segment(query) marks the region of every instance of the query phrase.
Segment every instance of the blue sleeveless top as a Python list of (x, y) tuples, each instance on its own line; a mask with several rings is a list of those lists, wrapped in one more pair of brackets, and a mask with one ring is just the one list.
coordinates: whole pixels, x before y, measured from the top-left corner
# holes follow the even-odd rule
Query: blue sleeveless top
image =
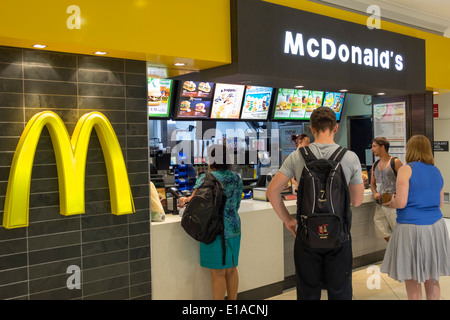
[(407, 205), (402, 209), (397, 209), (397, 223), (424, 225), (431, 225), (443, 217), (440, 207), (440, 193), (443, 187), (443, 179), (439, 169), (432, 165), (428, 165), (421, 162), (412, 162), (407, 164), (411, 167), (412, 173), (409, 182), (409, 191)]

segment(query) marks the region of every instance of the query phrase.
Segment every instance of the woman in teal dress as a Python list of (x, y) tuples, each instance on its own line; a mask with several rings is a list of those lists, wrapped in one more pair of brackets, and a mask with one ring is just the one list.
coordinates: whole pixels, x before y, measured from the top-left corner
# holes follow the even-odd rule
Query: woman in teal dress
[[(226, 293), (229, 300), (235, 300), (237, 296), (239, 278), (237, 269), (239, 257), (241, 234), (241, 222), (238, 213), (242, 196), (243, 188), (242, 180), (237, 173), (230, 171), (230, 161), (227, 161), (227, 155), (226, 148), (221, 145), (213, 145), (208, 148), (208, 152), (211, 156), (211, 161), (209, 165), (210, 172), (221, 181), (224, 187), (224, 192), (227, 197), (224, 212), (224, 234), (226, 246), (226, 258), (225, 265), (222, 264), (222, 240), (220, 234), (213, 243), (209, 244), (200, 243), (200, 266), (210, 269), (213, 300), (223, 300)], [(195, 190), (202, 185), (204, 179), (204, 175), (200, 175), (196, 182), (193, 195), (186, 198), (180, 198), (180, 205), (184, 205), (195, 194)]]

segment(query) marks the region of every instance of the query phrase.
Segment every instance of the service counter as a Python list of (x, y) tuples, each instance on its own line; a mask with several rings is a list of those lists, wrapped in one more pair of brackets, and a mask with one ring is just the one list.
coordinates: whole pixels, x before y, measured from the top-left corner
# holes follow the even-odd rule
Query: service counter
[[(242, 200), (239, 212), (241, 219), (242, 228), (241, 249), (238, 268), (239, 276), (239, 299), (262, 299), (281, 293), (284, 288), (291, 286), (294, 275), (293, 258), (293, 249), (294, 237), (285, 227), (272, 208), (269, 202), (254, 200)], [(181, 219), (178, 215), (167, 214), (164, 222), (152, 222), (151, 232), (152, 280), (152, 300), (182, 300), (211, 299), (210, 277), (209, 270), (199, 266), (199, 243), (188, 236), (182, 228), (180, 223)], [(386, 246), (385, 240), (375, 238), (373, 219), (375, 204), (370, 191), (366, 191), (363, 203), (360, 207), (352, 208), (353, 218), (352, 228), (354, 267), (369, 264), (381, 260)], [(288, 211), (294, 215), (296, 210), (296, 200), (284, 201)]]

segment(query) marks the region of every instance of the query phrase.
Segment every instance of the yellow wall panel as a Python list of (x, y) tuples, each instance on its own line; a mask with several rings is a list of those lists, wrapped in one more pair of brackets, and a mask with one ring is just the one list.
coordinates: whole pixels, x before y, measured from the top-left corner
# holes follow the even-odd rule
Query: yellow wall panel
[[(64, 1), (44, 0), (37, 1), (25, 0), (17, 1), (0, 1), (0, 45), (18, 45), (28, 47), (37, 42), (47, 44), (49, 50), (91, 54), (96, 50), (108, 51), (110, 56), (146, 60), (153, 60), (155, 64), (171, 62), (177, 58), (184, 58), (194, 66), (194, 61), (210, 61), (220, 65), (231, 62), (230, 17), (229, 0), (216, 0), (212, 1), (196, 0), (185, 1), (181, 0), (160, 1), (150, 0), (131, 0), (127, 1), (93, 0)], [(66, 10), (75, 3), (80, 9), (81, 29), (70, 29), (67, 25), (68, 19), (70, 26), (74, 25), (72, 20), (74, 12)]]
[[(89, 54), (96, 50), (101, 50), (109, 52), (108, 56), (151, 61), (154, 65), (169, 66), (173, 63), (180, 60), (189, 64), (184, 69), (199, 70), (226, 64), (231, 62), (230, 16), (229, 0), (166, 0), (134, 0), (124, 1), (90, 0), (66, 1), (43, 0), (39, 1), (25, 0), (14, 1), (6, 0), (0, 2), (0, 45), (28, 47), (37, 42), (42, 42), (48, 45), (48, 50)], [(450, 89), (450, 63), (445, 55), (450, 50), (450, 39), (397, 24), (381, 21), (381, 29), (421, 38), (426, 40), (427, 87), (431, 88)], [(366, 24), (367, 16), (331, 7), (305, 0), (263, 0), (265, 1), (361, 24)], [(67, 8), (75, 3), (81, 10), (81, 29), (69, 29), (66, 25), (72, 14), (67, 12)]]

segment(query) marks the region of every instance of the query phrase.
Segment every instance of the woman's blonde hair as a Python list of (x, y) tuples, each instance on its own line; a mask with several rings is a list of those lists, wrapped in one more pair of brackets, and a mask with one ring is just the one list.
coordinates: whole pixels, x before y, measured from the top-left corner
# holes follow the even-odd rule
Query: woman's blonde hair
[(428, 138), (422, 135), (414, 135), (408, 140), (406, 147), (406, 163), (415, 162), (413, 161), (418, 161), (422, 162), (426, 164), (430, 164), (434, 165), (434, 159), (432, 151), (431, 144)]

